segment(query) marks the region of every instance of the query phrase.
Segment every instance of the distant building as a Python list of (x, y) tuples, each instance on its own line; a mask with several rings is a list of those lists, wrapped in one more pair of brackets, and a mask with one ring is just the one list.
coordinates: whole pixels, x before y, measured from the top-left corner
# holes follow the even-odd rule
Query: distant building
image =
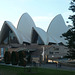
[(62, 57), (66, 56), (67, 53), (69, 49), (65, 46), (61, 45), (57, 46), (59, 45), (51, 45), (51, 47), (47, 48), (45, 52), (45, 56), (48, 56), (49, 59), (53, 59), (64, 58)]

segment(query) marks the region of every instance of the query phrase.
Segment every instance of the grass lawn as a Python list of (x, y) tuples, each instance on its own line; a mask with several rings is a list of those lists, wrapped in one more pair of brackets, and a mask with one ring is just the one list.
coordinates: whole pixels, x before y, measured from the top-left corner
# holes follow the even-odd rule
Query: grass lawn
[(0, 75), (75, 75), (75, 71), (69, 71), (59, 70), (51, 69), (37, 68), (31, 68), (31, 72), (27, 72), (30, 70), (26, 68), (16, 67), (6, 66), (0, 65)]

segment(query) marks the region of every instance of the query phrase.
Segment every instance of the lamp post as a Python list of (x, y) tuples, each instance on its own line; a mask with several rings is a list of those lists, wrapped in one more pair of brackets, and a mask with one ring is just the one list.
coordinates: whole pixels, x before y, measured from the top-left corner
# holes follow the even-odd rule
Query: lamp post
[(42, 58), (43, 56), (43, 62), (44, 60), (44, 47), (43, 47)]

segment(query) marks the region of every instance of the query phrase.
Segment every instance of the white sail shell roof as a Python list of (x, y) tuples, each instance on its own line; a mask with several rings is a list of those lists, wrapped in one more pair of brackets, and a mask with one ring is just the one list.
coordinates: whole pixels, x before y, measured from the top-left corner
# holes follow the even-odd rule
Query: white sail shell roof
[(16, 29), (11, 22), (7, 21), (5, 21), (2, 27), (1, 31), (1, 35), (0, 39), (1, 41), (4, 36), (4, 32), (5, 33), (7, 29), (6, 28), (5, 29), (6, 25), (8, 25), (8, 27), (12, 30), (16, 37), (19, 43), (21, 43), (21, 41), (18, 35), (18, 31), (17, 33)]
[(18, 23), (18, 25), (16, 29), (11, 22), (7, 21), (5, 21), (2, 27), (0, 34), (0, 43), (2, 39), (3, 38), (6, 31), (7, 30), (6, 25), (8, 25), (8, 26), (14, 33), (20, 45), (21, 44), (24, 42), (31, 43), (32, 33), (33, 27), (34, 29), (40, 37), (44, 44), (47, 45), (49, 45), (47, 44), (51, 42), (52, 43), (57, 43), (57, 44), (62, 42), (65, 46), (66, 45), (66, 41), (63, 36), (61, 39), (62, 34), (66, 32), (67, 32), (68, 28), (65, 24), (65, 23), (61, 15), (62, 14), (57, 15), (51, 22), (49, 25), (49, 26), (46, 33), (43, 29), (36, 27), (34, 22), (30, 16), (26, 13), (24, 13), (21, 17)]
[(59, 41), (55, 36), (54, 38), (51, 34), (47, 36), (49, 37), (49, 39), (48, 43), (51, 42), (52, 43), (56, 43), (57, 44), (61, 42), (62, 41)]
[(47, 45), (48, 43), (47, 39), (48, 37), (47, 33), (42, 29), (38, 27), (34, 27), (34, 29), (40, 37), (44, 44)]
[(21, 17), (19, 21), (17, 29), (22, 35), (19, 34), (19, 36), (23, 39), (21, 40), (29, 43), (31, 43), (31, 37), (32, 27), (35, 27), (35, 25), (31, 17), (26, 13), (24, 13)]
[[(61, 14), (58, 15), (53, 19), (49, 25), (47, 32), (50, 37), (50, 35), (54, 37), (52, 38), (56, 38), (57, 43), (62, 42), (64, 44), (66, 44), (66, 42), (63, 37), (61, 39), (62, 34), (66, 32), (67, 32), (68, 28), (65, 24), (65, 23), (61, 15)], [(50, 40), (49, 41), (50, 43)]]

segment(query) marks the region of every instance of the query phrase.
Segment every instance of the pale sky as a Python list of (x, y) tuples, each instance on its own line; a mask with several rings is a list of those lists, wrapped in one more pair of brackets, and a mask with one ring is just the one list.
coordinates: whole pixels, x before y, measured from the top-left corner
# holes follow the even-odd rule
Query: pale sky
[(17, 24), (22, 14), (27, 12), (32, 18), (34, 21), (37, 27), (39, 27), (45, 30), (46, 31), (51, 21), (56, 15), (61, 14), (63, 17), (66, 23), (67, 19), (68, 21), (68, 16), (72, 14), (73, 13), (69, 10), (68, 9), (70, 5), (71, 0), (0, 0), (0, 31), (2, 27), (2, 26), (4, 22), (4, 21), (8, 21), (12, 22), (12, 23), (16, 28), (17, 26)]

